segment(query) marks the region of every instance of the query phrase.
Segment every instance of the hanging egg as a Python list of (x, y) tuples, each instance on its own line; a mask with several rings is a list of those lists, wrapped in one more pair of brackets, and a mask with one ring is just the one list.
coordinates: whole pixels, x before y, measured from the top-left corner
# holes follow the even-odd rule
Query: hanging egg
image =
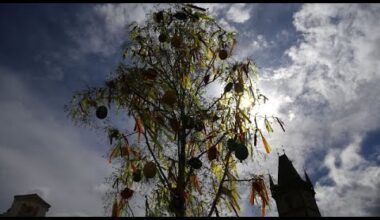
[(159, 38), (158, 38), (161, 43), (163, 43), (167, 41), (168, 39), (168, 35), (164, 33), (163, 33), (159, 35)]
[(235, 157), (241, 161), (245, 160), (248, 156), (248, 150), (246, 146), (242, 144), (238, 144), (235, 150)]
[(143, 171), (145, 177), (148, 178), (153, 178), (156, 174), (157, 170), (156, 166), (154, 162), (149, 162), (145, 164)]
[(234, 89), (236, 93), (243, 93), (244, 89), (244, 84), (242, 83), (237, 83), (234, 85)]
[(181, 12), (178, 12), (174, 14), (174, 17), (180, 20), (182, 20), (182, 21), (187, 19), (187, 15), (185, 13)]
[(107, 113), (108, 111), (106, 107), (105, 106), (101, 106), (97, 108), (96, 113), (97, 118), (102, 119), (103, 119), (107, 117)]
[(172, 90), (167, 90), (169, 91), (166, 91), (161, 99), (162, 102), (170, 106), (172, 106), (176, 103), (177, 99), (176, 92)]
[(229, 83), (225, 86), (224, 91), (225, 93), (231, 91), (231, 90), (233, 87), (233, 83), (231, 82)]
[(228, 54), (227, 50), (223, 50), (225, 49), (219, 51), (219, 57), (221, 60), (225, 60), (228, 56)]
[(124, 188), (126, 189), (122, 190), (120, 194), (123, 199), (128, 199), (133, 196), (134, 191), (128, 188)]
[(134, 182), (138, 182), (141, 181), (142, 176), (141, 175), (141, 171), (142, 170), (138, 169), (132, 174), (133, 176), (133, 180)]
[(237, 147), (238, 144), (232, 139), (229, 139), (227, 142), (227, 148), (231, 151), (235, 151)]
[(218, 151), (217, 150), (216, 146), (212, 146), (214, 147), (209, 148), (207, 154), (208, 152), (208, 159), (211, 161), (217, 158)]
[(182, 38), (178, 35), (176, 35), (172, 37), (171, 42), (172, 45), (177, 48), (181, 47), (182, 43)]
[(164, 16), (164, 15), (163, 11), (161, 11), (154, 14), (154, 20), (158, 23), (159, 23), (163, 20)]
[(202, 167), (202, 163), (200, 159), (195, 157), (191, 158), (188, 162), (188, 164), (194, 169), (200, 169)]

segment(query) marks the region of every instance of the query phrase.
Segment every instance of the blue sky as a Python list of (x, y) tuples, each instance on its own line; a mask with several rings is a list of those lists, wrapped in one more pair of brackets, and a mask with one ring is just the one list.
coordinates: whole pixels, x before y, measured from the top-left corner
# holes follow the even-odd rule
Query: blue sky
[[(380, 67), (380, 5), (353, 4), (198, 4), (208, 9), (224, 28), (238, 32), (238, 44), (234, 57), (240, 59), (248, 56), (255, 60), (262, 74), (260, 87), (270, 100), (264, 111), (281, 116), (286, 125), (286, 133), (276, 132), (268, 139), (274, 149), (272, 154), (252, 165), (261, 173), (269, 172), (277, 179), (277, 152), (285, 151), (299, 172), (305, 167), (315, 186), (317, 202), (322, 214), (326, 216), (367, 216), (380, 215), (380, 149), (380, 113), (380, 75), (378, 71)], [(100, 85), (121, 59), (121, 46), (126, 37), (124, 26), (133, 21), (142, 23), (147, 12), (154, 8), (152, 4), (1, 4), (0, 9), (0, 104), (2, 111), (0, 115), (0, 177), (2, 184), (0, 191), (0, 213), (9, 208), (15, 194), (37, 192), (53, 206), (47, 214), (53, 216), (87, 215), (92, 216), (103, 215), (102, 195), (108, 189), (103, 180), (113, 171), (104, 158), (108, 148), (105, 136), (98, 131), (74, 126), (68, 119), (63, 111), (63, 106), (75, 91), (81, 90), (87, 85)], [(258, 211), (248, 205), (248, 193), (242, 189), (242, 207), (244, 215), (259, 215)], [(278, 215), (272, 200), (273, 208), (269, 215)]]

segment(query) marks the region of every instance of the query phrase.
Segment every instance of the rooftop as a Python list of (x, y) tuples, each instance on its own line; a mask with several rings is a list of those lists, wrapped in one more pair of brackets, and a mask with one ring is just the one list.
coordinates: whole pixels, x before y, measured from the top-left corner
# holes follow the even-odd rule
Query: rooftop
[(18, 195), (14, 196), (14, 200), (16, 201), (17, 200), (33, 200), (37, 201), (41, 204), (47, 207), (48, 208), (52, 207), (51, 206), (37, 194), (27, 194), (23, 195)]

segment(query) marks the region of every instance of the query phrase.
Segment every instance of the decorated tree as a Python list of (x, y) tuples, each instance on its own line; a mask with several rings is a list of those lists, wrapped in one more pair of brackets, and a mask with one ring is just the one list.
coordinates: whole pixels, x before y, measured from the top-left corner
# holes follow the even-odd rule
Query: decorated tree
[[(110, 147), (109, 162), (115, 164), (117, 168), (112, 178), (113, 195), (112, 216), (132, 215), (133, 210), (129, 204), (139, 202), (134, 200), (139, 194), (144, 200), (144, 207), (147, 216), (218, 216), (226, 210), (238, 215), (240, 209), (239, 202), (238, 184), (250, 183), (250, 202), (253, 206), (256, 197), (260, 197), (263, 215), (269, 199), (262, 175), (243, 176), (237, 169), (239, 163), (255, 160), (255, 154), (263, 149), (270, 154), (270, 147), (263, 134), (265, 129), (269, 132), (273, 132), (272, 125), (275, 121), (283, 129), (283, 122), (277, 117), (258, 114), (256, 107), (267, 100), (257, 87), (258, 74), (255, 64), (250, 59), (240, 62), (231, 58), (236, 42), (236, 34), (225, 30), (212, 18), (208, 15), (207, 10), (192, 5), (176, 4), (164, 10), (157, 10), (149, 14), (146, 22), (143, 27), (133, 23), (129, 26), (129, 37), (123, 52), (123, 60), (101, 87), (89, 88), (74, 95), (72, 100), (65, 108), (72, 119), (78, 123), (104, 129), (108, 135)], [(134, 129), (126, 123), (132, 120), (134, 124)]]

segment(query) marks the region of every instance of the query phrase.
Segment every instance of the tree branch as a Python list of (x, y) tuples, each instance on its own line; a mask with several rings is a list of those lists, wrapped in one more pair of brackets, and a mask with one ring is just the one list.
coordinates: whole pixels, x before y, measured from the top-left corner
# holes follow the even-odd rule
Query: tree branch
[(226, 166), (225, 166), (223, 175), (219, 185), (217, 193), (213, 201), (211, 208), (209, 212), (208, 217), (212, 217), (211, 216), (213, 212), (216, 207), (216, 206), (221, 194), (221, 189), (223, 185), (225, 177), (226, 177), (228, 171), (229, 159), (231, 155), (231, 151), (229, 151), (226, 156), (225, 160), (227, 161)]
[(217, 207), (215, 207), (216, 218), (217, 217), (219, 217), (219, 213)]
[(148, 147), (148, 149), (152, 156), (154, 160), (157, 165), (159, 172), (159, 173), (162, 177), (164, 180), (163, 184), (165, 185), (166, 183), (166, 185), (170, 190), (171, 188), (170, 184), (169, 182), (161, 168), (160, 164), (156, 158), (153, 151), (152, 150), (150, 145), (149, 142), (146, 132), (146, 129), (143, 134), (144, 134), (145, 140)]
[[(212, 61), (210, 61), (208, 68), (204, 74), (203, 73), (203, 77), (196, 89), (195, 92), (194, 96), (198, 95), (199, 90), (201, 89), (204, 82), (203, 83), (203, 78), (207, 75), (209, 71), (214, 64), (214, 62), (216, 57), (215, 53), (212, 59)], [(194, 101), (194, 98), (192, 98), (190, 102), (190, 105), (191, 107)], [(197, 80), (196, 78), (195, 82)]]
[[(227, 132), (226, 132), (218, 139), (219, 140), (210, 147), (214, 147), (222, 141), (225, 136), (226, 136)], [(208, 151), (208, 149), (200, 153), (197, 157), (198, 158), (199, 158)]]

